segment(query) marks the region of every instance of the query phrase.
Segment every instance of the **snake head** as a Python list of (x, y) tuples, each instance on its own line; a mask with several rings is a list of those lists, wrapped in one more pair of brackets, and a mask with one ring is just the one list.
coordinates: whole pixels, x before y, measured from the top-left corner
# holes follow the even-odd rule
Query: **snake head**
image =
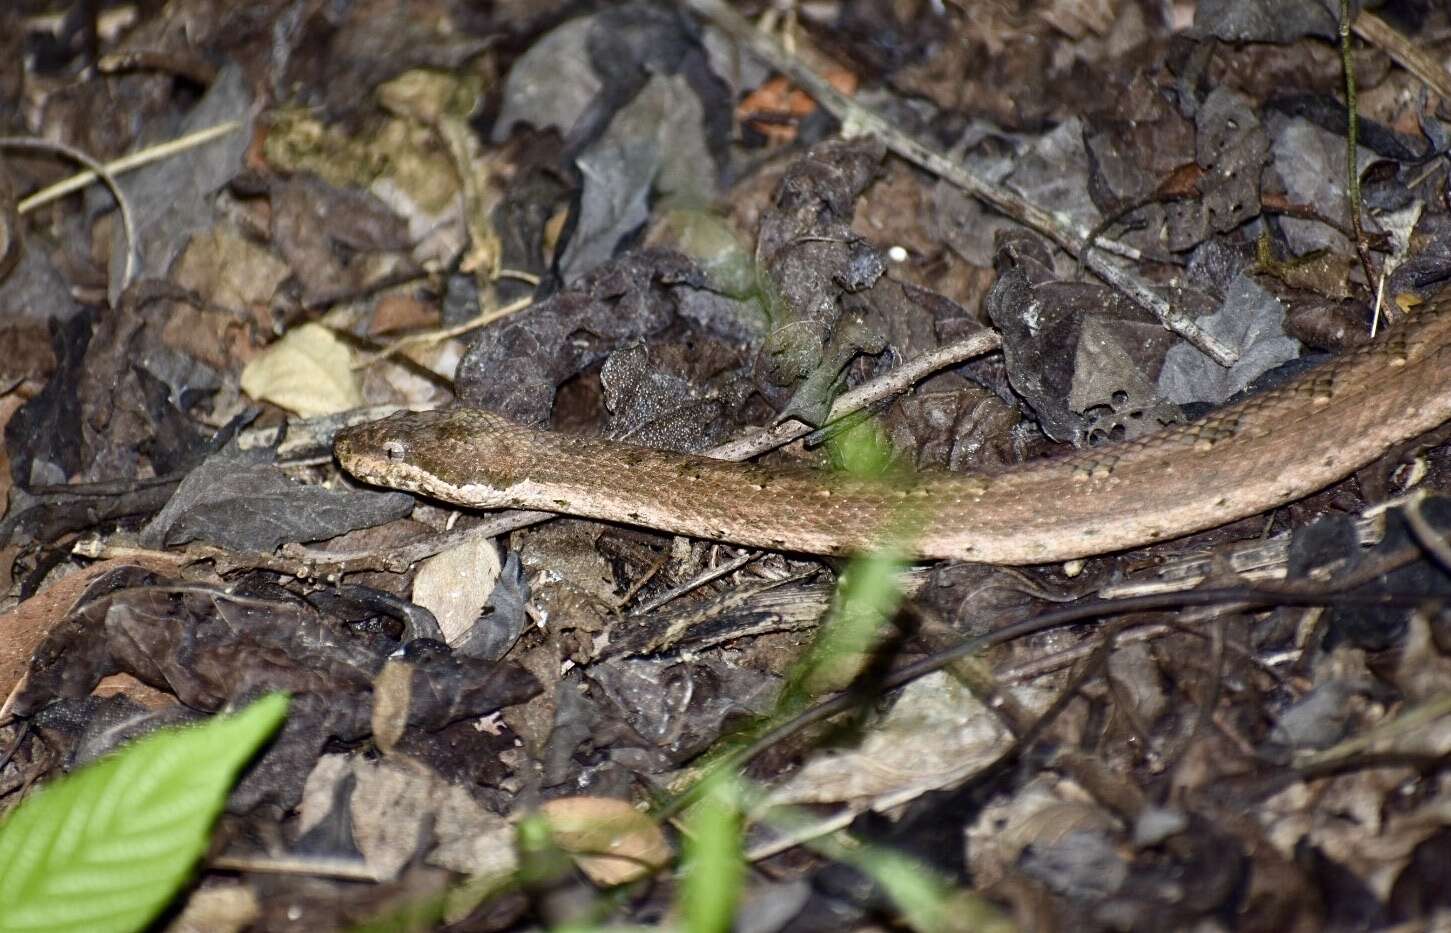
[(401, 412), (379, 420), (345, 429), (335, 436), (334, 453), (345, 470), (367, 483), (420, 493), (457, 504), (481, 507), (500, 507), (514, 504), (509, 491), (519, 473), (518, 437), (527, 436), (531, 430), (479, 409), (453, 408), (422, 412)]

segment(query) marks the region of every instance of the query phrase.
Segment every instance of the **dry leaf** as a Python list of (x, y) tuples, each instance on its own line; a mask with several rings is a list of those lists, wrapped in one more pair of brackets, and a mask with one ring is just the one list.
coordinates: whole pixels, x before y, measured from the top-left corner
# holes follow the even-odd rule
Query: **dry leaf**
[(491, 540), (479, 539), (444, 551), (422, 562), (415, 578), (412, 597), (414, 602), (432, 612), (444, 633), (446, 642), (453, 645), (472, 628), (486, 604), (503, 568), (496, 547)]
[(241, 387), (251, 398), (267, 401), (305, 417), (310, 417), (334, 413), (361, 406), (363, 402), (360, 386), (351, 368), (352, 352), (327, 328), (315, 323), (307, 323), (291, 331), (248, 364), (241, 374)]
[(196, 292), (208, 302), (237, 312), (243, 312), (254, 307), (267, 307), (278, 287), (290, 274), (289, 266), (264, 247), (252, 242), (235, 231), (219, 225), (193, 236), (177, 263), (175, 274), (177, 284)]
[(668, 863), (673, 857), (673, 850), (657, 824), (624, 800), (596, 797), (573, 797), (551, 800), (541, 806), (540, 812), (549, 824), (555, 843), (574, 857), (579, 868), (598, 886), (612, 886), (637, 880)]

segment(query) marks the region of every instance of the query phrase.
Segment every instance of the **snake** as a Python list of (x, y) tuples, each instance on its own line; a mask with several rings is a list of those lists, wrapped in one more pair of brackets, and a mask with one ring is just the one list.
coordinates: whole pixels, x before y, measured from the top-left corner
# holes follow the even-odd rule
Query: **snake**
[(1117, 552), (1202, 531), (1292, 502), (1342, 479), (1402, 444), (1451, 420), (1451, 289), (1419, 305), (1377, 337), (1273, 388), (1143, 436), (982, 472), (921, 471), (872, 476), (793, 465), (741, 463), (529, 427), (481, 409), (462, 407), (401, 413), (339, 431), (333, 448), (340, 465), (363, 482), (413, 492), (462, 507), (523, 509), (560, 513), (764, 549), (820, 555), (860, 553), (888, 541), (911, 557), (1016, 565), (1056, 562)]

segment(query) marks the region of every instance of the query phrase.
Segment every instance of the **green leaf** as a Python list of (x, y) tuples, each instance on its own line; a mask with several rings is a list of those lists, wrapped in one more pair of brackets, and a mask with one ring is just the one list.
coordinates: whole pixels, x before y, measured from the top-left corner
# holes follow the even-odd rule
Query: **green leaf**
[(706, 779), (711, 784), (690, 812), (683, 872), (681, 904), (688, 933), (725, 933), (731, 929), (740, 894), (745, 868), (742, 852), (742, 823), (741, 790), (734, 775), (718, 773)]
[(817, 630), (810, 645), (787, 675), (787, 683), (773, 713), (773, 721), (779, 722), (796, 714), (823, 692), (844, 689), (862, 670), (901, 603), (900, 575), (906, 564), (901, 550), (886, 545), (853, 558), (840, 579), (833, 609)]
[(908, 856), (878, 847), (868, 846), (845, 859), (877, 880), (902, 912), (902, 919), (908, 927), (920, 933), (1011, 933), (1017, 928), (986, 899), (972, 891), (952, 888), (946, 878), (941, 877), (930, 867)]
[(842, 432), (828, 439), (828, 448), (834, 465), (843, 471), (867, 478), (885, 478), (893, 463), (894, 451), (889, 438), (876, 420), (868, 418), (850, 425)]
[(0, 933), (12, 931), (129, 931), (141, 929), (171, 901), (208, 845), (208, 834), (240, 769), (282, 722), (289, 702), (285, 694), (270, 694), (236, 715), (216, 718), (202, 726), (161, 731), (47, 786), (15, 808), (0, 829)]

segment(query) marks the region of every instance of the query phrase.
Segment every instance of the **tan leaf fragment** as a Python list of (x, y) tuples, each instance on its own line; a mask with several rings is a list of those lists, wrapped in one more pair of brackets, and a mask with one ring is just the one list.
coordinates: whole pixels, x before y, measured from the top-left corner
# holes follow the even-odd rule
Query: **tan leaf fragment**
[(241, 374), (241, 388), (252, 398), (269, 402), (305, 417), (330, 414), (362, 406), (363, 398), (358, 381), (351, 368), (352, 352), (331, 330), (316, 323), (306, 323), (292, 330), (247, 365)]
[(479, 539), (444, 551), (422, 562), (415, 577), (412, 597), (414, 602), (432, 612), (439, 623), (448, 644), (454, 644), (474, 625), (488, 600), (503, 568), (492, 540)]
[(541, 806), (540, 812), (549, 824), (554, 841), (564, 850), (572, 855), (581, 871), (594, 883), (601, 886), (611, 886), (635, 881), (666, 865), (673, 857), (673, 850), (661, 829), (648, 815), (636, 809), (627, 801), (611, 798), (581, 796), (550, 800)]
[(291, 274), (287, 264), (263, 247), (224, 227), (217, 226), (192, 237), (177, 263), (175, 275), (178, 284), (199, 294), (209, 303), (237, 311), (243, 311), (254, 306), (268, 306), (277, 287)]

